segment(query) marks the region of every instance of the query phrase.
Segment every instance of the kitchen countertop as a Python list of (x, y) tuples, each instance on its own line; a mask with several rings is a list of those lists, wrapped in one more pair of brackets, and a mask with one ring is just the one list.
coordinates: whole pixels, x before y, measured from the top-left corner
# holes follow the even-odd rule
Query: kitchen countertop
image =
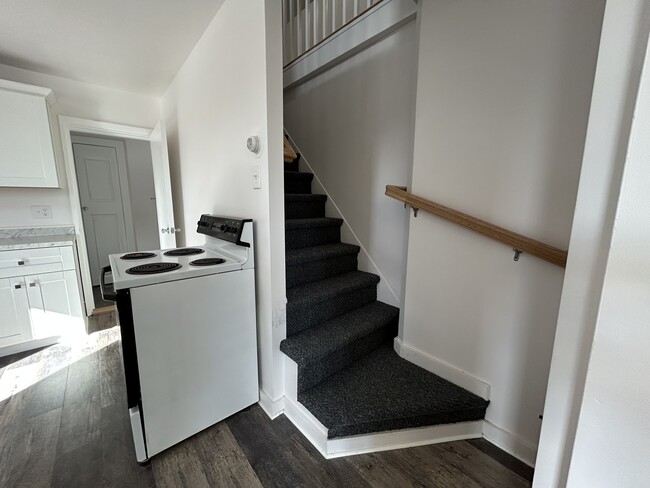
[(55, 226), (51, 227), (32, 227), (10, 228), (0, 228), (0, 251), (5, 250), (66, 246), (73, 245), (76, 237), (73, 226)]

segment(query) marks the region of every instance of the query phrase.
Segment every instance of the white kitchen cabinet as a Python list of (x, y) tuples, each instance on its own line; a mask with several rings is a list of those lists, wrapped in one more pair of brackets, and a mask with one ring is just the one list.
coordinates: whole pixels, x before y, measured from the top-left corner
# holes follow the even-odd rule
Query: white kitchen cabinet
[(2, 347), (21, 342), (28, 341), (32, 339), (28, 299), (25, 284), (25, 280), (21, 277), (14, 278), (4, 278), (0, 279), (0, 316), (0, 347)]
[(51, 90), (4, 80), (0, 80), (0, 186), (11, 187), (59, 187), (49, 116), (49, 101), (53, 98)]
[(82, 309), (73, 251), (73, 245), (0, 251), (0, 322), (0, 356), (16, 352), (54, 343), (62, 336), (85, 333), (85, 322)]
[(82, 317), (80, 301), (78, 295), (77, 278), (74, 271), (62, 271), (26, 276), (25, 280), (29, 305), (29, 311), (33, 338), (38, 339), (56, 336), (61, 336), (77, 332), (83, 332), (83, 321), (74, 319)]

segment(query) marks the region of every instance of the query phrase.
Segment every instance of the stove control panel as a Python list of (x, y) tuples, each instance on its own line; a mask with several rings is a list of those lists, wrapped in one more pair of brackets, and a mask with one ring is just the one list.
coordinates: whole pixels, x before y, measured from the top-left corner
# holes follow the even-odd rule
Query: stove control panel
[(242, 219), (227, 217), (222, 217), (211, 215), (203, 214), (197, 224), (197, 232), (234, 243), (242, 246), (249, 247), (249, 244), (241, 241), (241, 237), (245, 222), (252, 222), (252, 219)]

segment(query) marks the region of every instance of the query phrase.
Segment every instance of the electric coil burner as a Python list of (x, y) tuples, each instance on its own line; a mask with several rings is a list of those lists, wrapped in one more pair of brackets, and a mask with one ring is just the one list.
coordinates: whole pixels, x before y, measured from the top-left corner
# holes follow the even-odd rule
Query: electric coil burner
[(196, 248), (178, 248), (180, 249), (175, 249), (164, 252), (165, 255), (170, 256), (186, 256), (204, 253), (205, 251), (204, 249)]
[(217, 265), (222, 264), (226, 262), (226, 260), (221, 258), (203, 258), (201, 259), (197, 259), (190, 262), (189, 264), (193, 266), (206, 266)]
[(127, 260), (135, 260), (151, 258), (156, 256), (156, 254), (152, 252), (134, 252), (132, 253), (128, 253), (121, 256), (120, 255), (120, 259)]
[(182, 267), (179, 263), (160, 262), (152, 263), (144, 264), (133, 267), (126, 270), (126, 273), (131, 274), (137, 275), (142, 274), (154, 274), (166, 272), (181, 268)]

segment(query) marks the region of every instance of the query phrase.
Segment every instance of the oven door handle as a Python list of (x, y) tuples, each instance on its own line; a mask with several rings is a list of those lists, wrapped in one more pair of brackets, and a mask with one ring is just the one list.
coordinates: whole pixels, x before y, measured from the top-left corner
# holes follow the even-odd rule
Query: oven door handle
[(109, 265), (102, 268), (101, 272), (100, 283), (100, 288), (101, 294), (103, 299), (107, 301), (116, 301), (116, 294), (112, 285), (110, 287), (106, 284), (105, 279), (106, 274), (108, 273), (112, 274), (111, 266)]

